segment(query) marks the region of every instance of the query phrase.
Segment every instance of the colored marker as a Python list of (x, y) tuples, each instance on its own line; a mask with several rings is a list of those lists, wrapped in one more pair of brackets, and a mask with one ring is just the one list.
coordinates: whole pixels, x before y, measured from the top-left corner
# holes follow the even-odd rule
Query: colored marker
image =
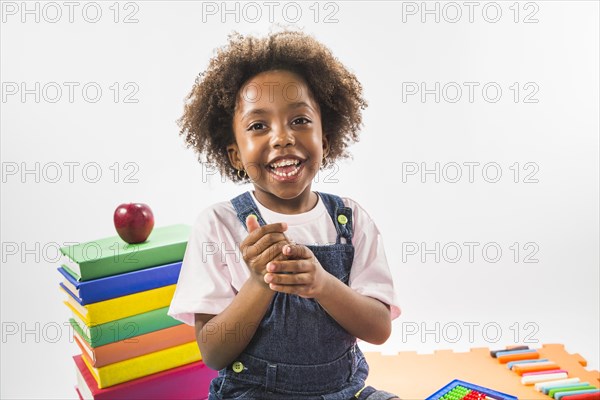
[(594, 392), (590, 393), (584, 394), (579, 394), (575, 395), (571, 394), (566, 396), (563, 396), (562, 400), (600, 400), (600, 392)]
[(546, 394), (550, 393), (551, 390), (556, 389), (562, 389), (567, 388), (584, 385), (589, 385), (589, 382), (576, 382), (572, 383), (563, 383), (562, 385), (554, 386), (547, 388), (541, 390), (542, 393)]
[(546, 389), (559, 386), (563, 384), (576, 383), (580, 382), (580, 378), (578, 378), (574, 377), (574, 378), (563, 379), (547, 382), (543, 382), (535, 384), (535, 389), (538, 391), (542, 391)]
[(512, 370), (519, 375), (522, 375), (526, 373), (535, 372), (548, 371), (558, 369), (560, 368), (556, 363), (552, 362), (546, 363), (540, 363), (536, 366), (535, 362), (532, 366), (531, 364), (527, 365), (516, 365)]
[[(524, 360), (529, 359), (538, 359), (540, 358), (539, 353), (535, 352), (535, 350), (530, 350), (534, 352), (530, 353), (512, 353), (500, 355), (500, 352), (497, 357), (498, 361), (503, 364), (512, 361)], [(523, 350), (526, 351), (528, 350)]]
[(529, 359), (525, 360), (513, 361), (507, 363), (507, 368), (511, 369), (514, 367), (513, 366), (521, 364), (532, 363), (547, 362), (550, 360), (548, 359)]
[(514, 346), (508, 347), (504, 349), (500, 350), (496, 350), (490, 351), (490, 353), (491, 357), (495, 358), (497, 357), (497, 353), (500, 352), (515, 350), (526, 350), (530, 348), (528, 346), (524, 346), (520, 345), (518, 346)]
[(584, 390), (570, 392), (566, 392), (563, 394), (560, 393), (555, 395), (555, 400), (560, 400), (564, 398), (567, 400), (571, 395), (588, 394), (593, 394), (600, 393), (600, 389), (594, 388), (596, 389)]
[(539, 382), (548, 381), (567, 378), (568, 376), (566, 372), (559, 373), (537, 374), (528, 375), (521, 378), (521, 383), (525, 385), (532, 385)]
[(581, 385), (575, 386), (568, 388), (556, 388), (549, 391), (548, 394), (549, 396), (554, 398), (556, 394), (566, 393), (581, 390), (597, 389), (593, 386), (588, 384), (583, 384)]
[(555, 373), (560, 373), (565, 372), (563, 373), (568, 373), (568, 371), (561, 369), (552, 369), (554, 370), (542, 371), (532, 372), (524, 373), (523, 376), (528, 376), (539, 375)]
[(563, 384), (561, 385), (552, 387), (544, 389), (541, 392), (545, 394), (549, 394), (549, 392), (553, 390), (557, 390), (575, 387), (580, 386), (589, 386), (589, 382), (578, 382), (576, 383)]

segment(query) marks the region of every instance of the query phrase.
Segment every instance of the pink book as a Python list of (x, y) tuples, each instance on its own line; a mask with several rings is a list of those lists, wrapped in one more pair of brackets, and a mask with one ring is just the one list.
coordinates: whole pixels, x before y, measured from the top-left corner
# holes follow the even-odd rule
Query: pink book
[(218, 372), (210, 369), (201, 361), (196, 362), (130, 381), (103, 389), (99, 389), (95, 380), (82, 359), (81, 355), (73, 356), (77, 369), (77, 384), (78, 394), (82, 399), (105, 400), (145, 400), (149, 398), (160, 400), (176, 399), (187, 400), (202, 400), (207, 399), (211, 380), (217, 376)]

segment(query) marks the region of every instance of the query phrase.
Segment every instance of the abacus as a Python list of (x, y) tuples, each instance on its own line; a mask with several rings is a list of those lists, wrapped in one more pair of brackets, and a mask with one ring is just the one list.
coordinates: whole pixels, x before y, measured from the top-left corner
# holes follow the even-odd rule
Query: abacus
[(454, 380), (427, 398), (426, 400), (517, 400), (517, 397), (496, 391), (460, 380)]

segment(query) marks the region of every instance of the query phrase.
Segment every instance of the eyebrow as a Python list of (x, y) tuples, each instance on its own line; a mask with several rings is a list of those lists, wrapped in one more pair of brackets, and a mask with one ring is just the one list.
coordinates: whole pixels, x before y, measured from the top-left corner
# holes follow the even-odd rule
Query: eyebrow
[[(250, 110), (242, 115), (242, 120), (252, 116), (259, 116), (271, 113), (268, 109), (262, 108), (256, 108)], [(304, 107), (310, 108), (309, 109), (314, 112), (316, 111), (307, 103), (303, 101), (299, 102), (290, 103), (287, 108), (290, 109), (296, 109)]]

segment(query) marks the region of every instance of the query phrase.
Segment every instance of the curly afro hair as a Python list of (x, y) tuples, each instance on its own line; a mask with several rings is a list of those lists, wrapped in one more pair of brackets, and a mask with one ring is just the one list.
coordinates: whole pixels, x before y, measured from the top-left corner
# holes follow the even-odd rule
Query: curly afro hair
[(187, 148), (193, 147), (201, 163), (207, 162), (216, 166), (222, 175), (226, 176), (234, 182), (248, 182), (247, 177), (241, 178), (229, 160), (226, 147), (235, 142), (233, 127), (233, 117), (240, 88), (252, 77), (262, 72), (273, 70), (287, 70), (303, 77), (314, 99), (320, 106), (323, 134), (329, 141), (329, 152), (324, 159), (322, 167), (326, 168), (338, 159), (350, 157), (345, 148), (350, 144), (357, 141), (362, 123), (362, 111), (367, 107), (367, 103), (362, 97), (362, 87), (355, 75), (350, 72), (332, 55), (331, 51), (313, 37), (298, 31), (284, 31), (270, 34), (267, 38), (246, 37), (236, 32), (229, 35), (229, 44), (216, 50), (216, 55), (210, 60), (207, 70), (200, 74), (186, 100), (184, 114), (178, 121)]

